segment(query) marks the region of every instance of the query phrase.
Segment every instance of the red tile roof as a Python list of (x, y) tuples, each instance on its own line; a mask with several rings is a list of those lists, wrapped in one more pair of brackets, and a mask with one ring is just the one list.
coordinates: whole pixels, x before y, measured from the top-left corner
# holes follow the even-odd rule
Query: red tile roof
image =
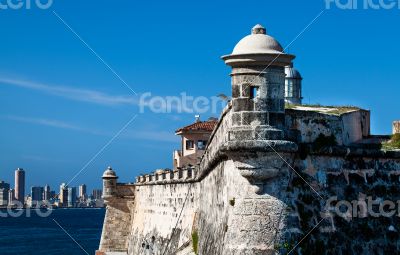
[(177, 131), (176, 129), (176, 133), (180, 132), (195, 131), (203, 131), (212, 132), (216, 125), (217, 125), (218, 121), (214, 120), (210, 120), (208, 121), (204, 121), (196, 122), (190, 125), (180, 128)]

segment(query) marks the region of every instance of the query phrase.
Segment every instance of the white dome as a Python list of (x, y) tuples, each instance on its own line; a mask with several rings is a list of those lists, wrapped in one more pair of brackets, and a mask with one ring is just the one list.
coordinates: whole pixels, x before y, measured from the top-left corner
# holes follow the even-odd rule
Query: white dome
[(293, 64), (290, 65), (285, 67), (285, 70), (286, 78), (297, 79), (302, 79), (302, 77), (298, 70), (293, 67)]
[(252, 30), (252, 34), (245, 37), (238, 42), (234, 48), (232, 55), (247, 54), (258, 54), (262, 53), (273, 54), (279, 54), (283, 53), (283, 48), (277, 40), (270, 36), (266, 34), (265, 28), (260, 25), (256, 25)]
[(109, 166), (105, 171), (103, 174), (102, 178), (117, 178), (115, 171)]

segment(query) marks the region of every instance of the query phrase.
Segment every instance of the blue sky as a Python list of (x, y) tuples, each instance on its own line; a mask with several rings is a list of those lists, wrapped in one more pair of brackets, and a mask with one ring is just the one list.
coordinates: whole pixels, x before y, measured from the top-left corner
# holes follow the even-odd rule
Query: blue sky
[[(229, 69), (219, 57), (230, 53), (237, 41), (249, 33), (252, 26), (260, 22), (285, 48), (325, 7), (325, 1), (297, 1), (293, 0), (259, 1), (111, 1), (72, 1), (56, 1), (47, 11), (34, 8), (27, 10), (0, 10), (1, 37), (0, 44), (0, 178), (13, 183), (13, 171), (20, 166), (27, 171), (27, 187), (49, 183), (53, 188), (63, 182), (68, 182), (139, 110), (137, 99), (129, 88), (54, 15), (53, 10), (139, 95), (150, 91), (153, 95), (174, 96), (184, 93), (191, 96), (215, 96), (221, 93), (230, 94)], [(398, 77), (400, 50), (400, 36), (397, 29), (400, 22), (400, 9), (382, 10), (343, 10), (333, 7), (322, 14), (287, 50), (296, 56), (295, 65), (304, 77), (304, 102), (334, 105), (356, 105), (372, 110), (372, 131), (376, 134), (390, 134), (392, 121), (400, 118), (398, 110), (400, 106)], [(172, 150), (179, 147), (179, 139), (173, 135), (175, 129), (193, 121), (194, 113), (155, 114), (148, 111), (139, 114), (125, 130), (72, 182), (72, 186), (87, 183), (90, 189), (101, 187), (101, 174), (108, 165), (112, 165), (123, 182), (133, 181), (136, 175), (172, 165)], [(203, 113), (203, 119), (215, 114)]]

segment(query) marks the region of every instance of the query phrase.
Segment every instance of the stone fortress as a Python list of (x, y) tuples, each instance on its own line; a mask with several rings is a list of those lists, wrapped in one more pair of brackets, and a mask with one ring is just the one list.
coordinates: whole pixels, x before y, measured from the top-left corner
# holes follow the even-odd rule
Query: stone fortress
[[(232, 97), (218, 119), (203, 121), (197, 118), (195, 123), (177, 130), (176, 134), (182, 137), (182, 149), (173, 153), (174, 169), (163, 169), (137, 177), (135, 183), (117, 183), (117, 173), (109, 167), (103, 174), (104, 189), (103, 194), (107, 207), (98, 255), (115, 254), (144, 255), (191, 254), (214, 255), (315, 254), (385, 254), (400, 251), (399, 233), (400, 229), (399, 212), (391, 217), (373, 217), (366, 212), (365, 202), (369, 196), (377, 203), (388, 199), (395, 201), (400, 200), (400, 151), (393, 148), (382, 149), (381, 143), (391, 140), (391, 136), (375, 136), (370, 134), (370, 112), (356, 107), (341, 107), (301, 105), (302, 76), (293, 67), (294, 55), (286, 54), (277, 40), (267, 34), (264, 27), (256, 25), (250, 34), (238, 42), (231, 54), (221, 57), (231, 68)], [(343, 199), (355, 208), (334, 213), (333, 207)], [(394, 122), (394, 132), (399, 132), (399, 122)]]

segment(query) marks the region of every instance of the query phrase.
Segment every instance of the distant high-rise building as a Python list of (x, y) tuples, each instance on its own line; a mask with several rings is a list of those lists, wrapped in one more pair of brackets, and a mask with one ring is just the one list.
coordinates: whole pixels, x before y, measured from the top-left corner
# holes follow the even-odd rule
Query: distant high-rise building
[(13, 205), (14, 204), (15, 196), (15, 191), (14, 189), (10, 189), (9, 192), (8, 201), (9, 205)]
[(102, 190), (100, 189), (94, 189), (92, 192), (93, 199), (101, 199), (102, 195)]
[(83, 198), (84, 197), (86, 196), (86, 188), (87, 188), (85, 184), (83, 184), (79, 186), (79, 197)]
[(8, 204), (9, 194), (9, 190), (5, 189), (1, 189), (0, 187), (0, 206), (7, 206)]
[(60, 186), (60, 188), (59, 199), (62, 206), (67, 206), (68, 204), (68, 186), (64, 183), (63, 182)]
[(3, 181), (0, 181), (0, 189), (10, 189), (10, 184)]
[(43, 196), (44, 188), (42, 187), (31, 187), (31, 198), (32, 202), (34, 201), (36, 202), (41, 201), (43, 200)]
[(15, 200), (19, 201), (22, 205), (24, 204), (25, 188), (25, 171), (21, 168), (17, 168), (17, 169), (15, 172)]
[(9, 202), (9, 195), (10, 185), (9, 183), (5, 183), (4, 181), (0, 181), (0, 206), (7, 206)]
[(75, 207), (77, 195), (76, 191), (76, 187), (70, 187), (72, 188), (68, 188), (68, 207)]
[(51, 196), (51, 192), (50, 187), (49, 185), (45, 185), (43, 193), (43, 200), (47, 201), (50, 200)]

